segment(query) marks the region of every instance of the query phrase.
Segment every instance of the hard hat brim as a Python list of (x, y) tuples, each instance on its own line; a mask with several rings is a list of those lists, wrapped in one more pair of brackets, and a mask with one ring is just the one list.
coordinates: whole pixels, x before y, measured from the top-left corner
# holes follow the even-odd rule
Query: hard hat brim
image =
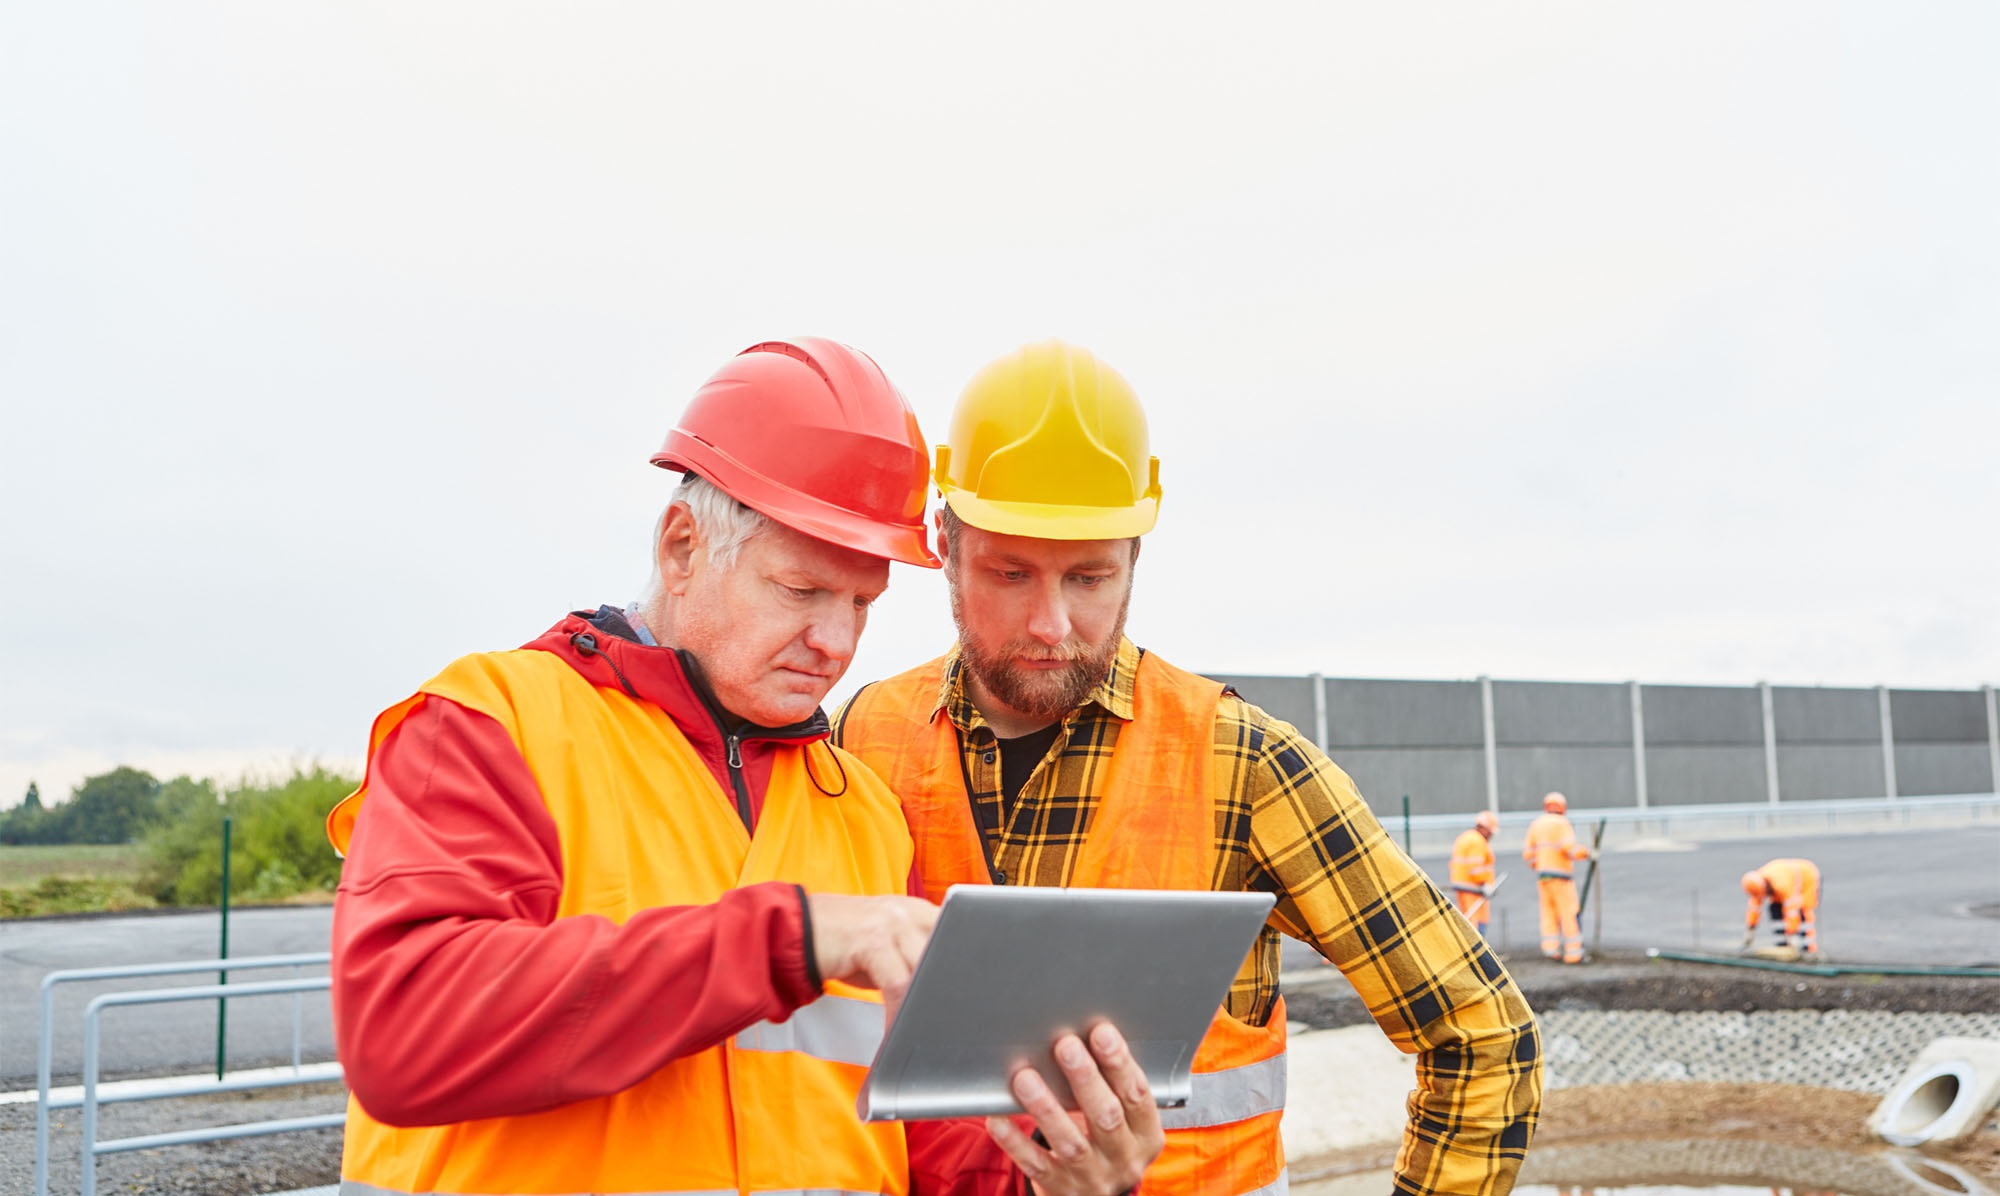
[(1129, 507), (1116, 508), (987, 500), (957, 488), (946, 492), (945, 501), (961, 520), (976, 528), (1000, 534), (1055, 540), (1099, 540), (1124, 539), (1149, 534), (1156, 524), (1159, 504), (1156, 498), (1146, 497)]
[[(788, 528), (839, 547), (898, 562), (934, 569), (942, 567), (942, 561), (930, 548), (922, 525), (892, 525), (833, 505), (756, 472), (710, 446), (681, 445), (683, 452), (665, 448), (651, 458), (653, 465), (679, 472), (695, 471), (710, 480), (731, 497)], [(684, 451), (693, 446), (706, 451)]]

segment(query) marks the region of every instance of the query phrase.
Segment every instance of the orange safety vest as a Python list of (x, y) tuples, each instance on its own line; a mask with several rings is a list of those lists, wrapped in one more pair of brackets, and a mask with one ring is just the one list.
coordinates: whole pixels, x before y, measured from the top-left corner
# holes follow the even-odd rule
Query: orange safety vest
[(1589, 850), (1578, 844), (1572, 825), (1566, 816), (1546, 811), (1534, 820), (1528, 828), (1523, 853), (1524, 858), (1535, 870), (1540, 879), (1573, 880), (1573, 860), (1588, 858)]
[[(780, 1023), (762, 1022), (715, 1046), (674, 1060), (631, 1088), (536, 1113), (403, 1129), (377, 1122), (350, 1099), (342, 1167), (343, 1193), (759, 1193), (821, 1190), (901, 1196), (908, 1191), (908, 1161), (900, 1123), (862, 1124), (855, 1111), (862, 1078), (881, 1040), (883, 1021), (879, 993), (829, 982), (824, 995)], [(564, 879), (558, 916), (597, 915), (620, 923), (648, 907), (713, 903), (732, 888), (775, 879), (842, 894), (899, 894), (906, 888), (913, 848), (891, 792), (844, 753), (847, 792), (827, 798), (808, 779), (806, 751), (838, 751), (826, 744), (779, 748), (754, 838), (678, 726), (664, 711), (615, 689), (595, 686), (551, 652), (519, 650), (463, 657), (376, 720), (370, 756), (427, 694), (446, 698), (497, 720), (519, 747), (558, 828)], [(329, 835), (343, 852), (367, 790), (367, 781), (329, 817)], [(840, 775), (831, 760), (820, 761), (816, 775)]]
[[(1208, 890), (1217, 856), (1214, 794), (1214, 724), (1222, 686), (1146, 654), (1137, 671), (1133, 720), (1120, 728), (1096, 810), (1069, 883), (1079, 887)], [(1167, 1145), (1143, 1178), (1145, 1192), (1245, 1196), (1282, 1190), (1285, 1164), (1279, 1129), (1285, 1094), (1286, 1016), (1281, 996), (1267, 1024), (1258, 1028), (1219, 1009), (1192, 1063), (1194, 1092), (1186, 1108), (1161, 1110)], [(957, 730), (942, 709), (931, 719), (943, 679), (944, 657), (861, 690), (850, 703), (843, 726), (842, 744), (877, 772), (900, 798), (915, 841), (918, 873), (927, 898), (938, 903), (953, 884), (990, 884), (988, 859), (965, 786)]]
[(1495, 859), (1489, 840), (1476, 829), (1464, 831), (1455, 841), (1449, 867), (1451, 886), (1456, 892), (1468, 892), (1474, 896), (1484, 895), (1484, 886), (1493, 881)]

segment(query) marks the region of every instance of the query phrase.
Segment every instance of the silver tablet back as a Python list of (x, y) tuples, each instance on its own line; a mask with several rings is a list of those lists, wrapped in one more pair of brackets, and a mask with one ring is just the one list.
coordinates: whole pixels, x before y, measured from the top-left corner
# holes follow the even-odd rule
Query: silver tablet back
[(863, 1120), (908, 1120), (1020, 1112), (1008, 1081), (1023, 1063), (1035, 1067), (1068, 1108), (1076, 1103), (1050, 1049), (1065, 1031), (1082, 1035), (1101, 1020), (1115, 1024), (1132, 1047), (1159, 1106), (1179, 1107), (1190, 1097), (1192, 1056), (1275, 902), (1269, 894), (959, 885), (948, 893), (932, 938), (864, 1083), (858, 1107)]

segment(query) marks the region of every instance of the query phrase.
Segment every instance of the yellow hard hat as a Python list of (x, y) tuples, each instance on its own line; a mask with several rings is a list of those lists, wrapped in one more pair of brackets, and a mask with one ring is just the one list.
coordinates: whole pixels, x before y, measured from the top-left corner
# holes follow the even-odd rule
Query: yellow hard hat
[(1157, 458), (1150, 455), (1145, 416), (1128, 382), (1088, 351), (1056, 339), (1030, 344), (983, 367), (962, 392), (954, 409), (948, 443), (938, 446), (933, 477), (946, 503), (963, 522), (996, 533), (1065, 540), (1115, 539), (1143, 535), (1155, 526), (1161, 493)]

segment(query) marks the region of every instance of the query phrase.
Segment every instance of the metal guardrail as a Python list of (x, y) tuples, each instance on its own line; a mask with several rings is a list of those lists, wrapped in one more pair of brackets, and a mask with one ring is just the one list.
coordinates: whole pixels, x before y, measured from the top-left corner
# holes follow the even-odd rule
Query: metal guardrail
[[(1575, 825), (1604, 821), (1614, 828), (1629, 829), (1656, 825), (1664, 835), (1677, 825), (1742, 822), (1746, 830), (1784, 822), (1824, 819), (1827, 827), (1833, 828), (1839, 820), (1901, 818), (1907, 822), (1916, 816), (1961, 811), (1976, 818), (1990, 813), (2000, 817), (2000, 794), (1969, 794), (1886, 798), (1862, 798), (1804, 801), (1698, 804), (1646, 807), (1570, 808), (1567, 815)], [(1461, 813), (1413, 815), (1406, 822), (1412, 833), (1456, 835), (1470, 824), (1471, 811)], [(1501, 828), (1523, 829), (1541, 814), (1540, 810), (1503, 812), (1498, 815)], [(1392, 837), (1399, 834), (1405, 821), (1391, 812), (1377, 815)]]
[[(215, 1127), (101, 1142), (96, 1141), (97, 1105), (107, 1102), (144, 1100), (321, 1082), (340, 1078), (339, 1064), (303, 1066), (300, 1061), (303, 1022), (302, 993), (330, 988), (328, 976), (234, 985), (225, 984), (102, 994), (86, 1006), (83, 1090), (79, 1097), (51, 1098), (54, 1008), (53, 989), (63, 983), (209, 972), (225, 975), (231, 971), (325, 965), (331, 953), (315, 953), (62, 970), (49, 973), (41, 982), (34, 1196), (48, 1196), (49, 1110), (81, 1106), (84, 1110), (82, 1196), (94, 1196), (96, 1159), (99, 1154), (336, 1126), (345, 1122), (345, 1113)], [(100, 1014), (106, 1007), (283, 994), (294, 993), (293, 1075), (194, 1081), (102, 1095), (98, 1093)]]

